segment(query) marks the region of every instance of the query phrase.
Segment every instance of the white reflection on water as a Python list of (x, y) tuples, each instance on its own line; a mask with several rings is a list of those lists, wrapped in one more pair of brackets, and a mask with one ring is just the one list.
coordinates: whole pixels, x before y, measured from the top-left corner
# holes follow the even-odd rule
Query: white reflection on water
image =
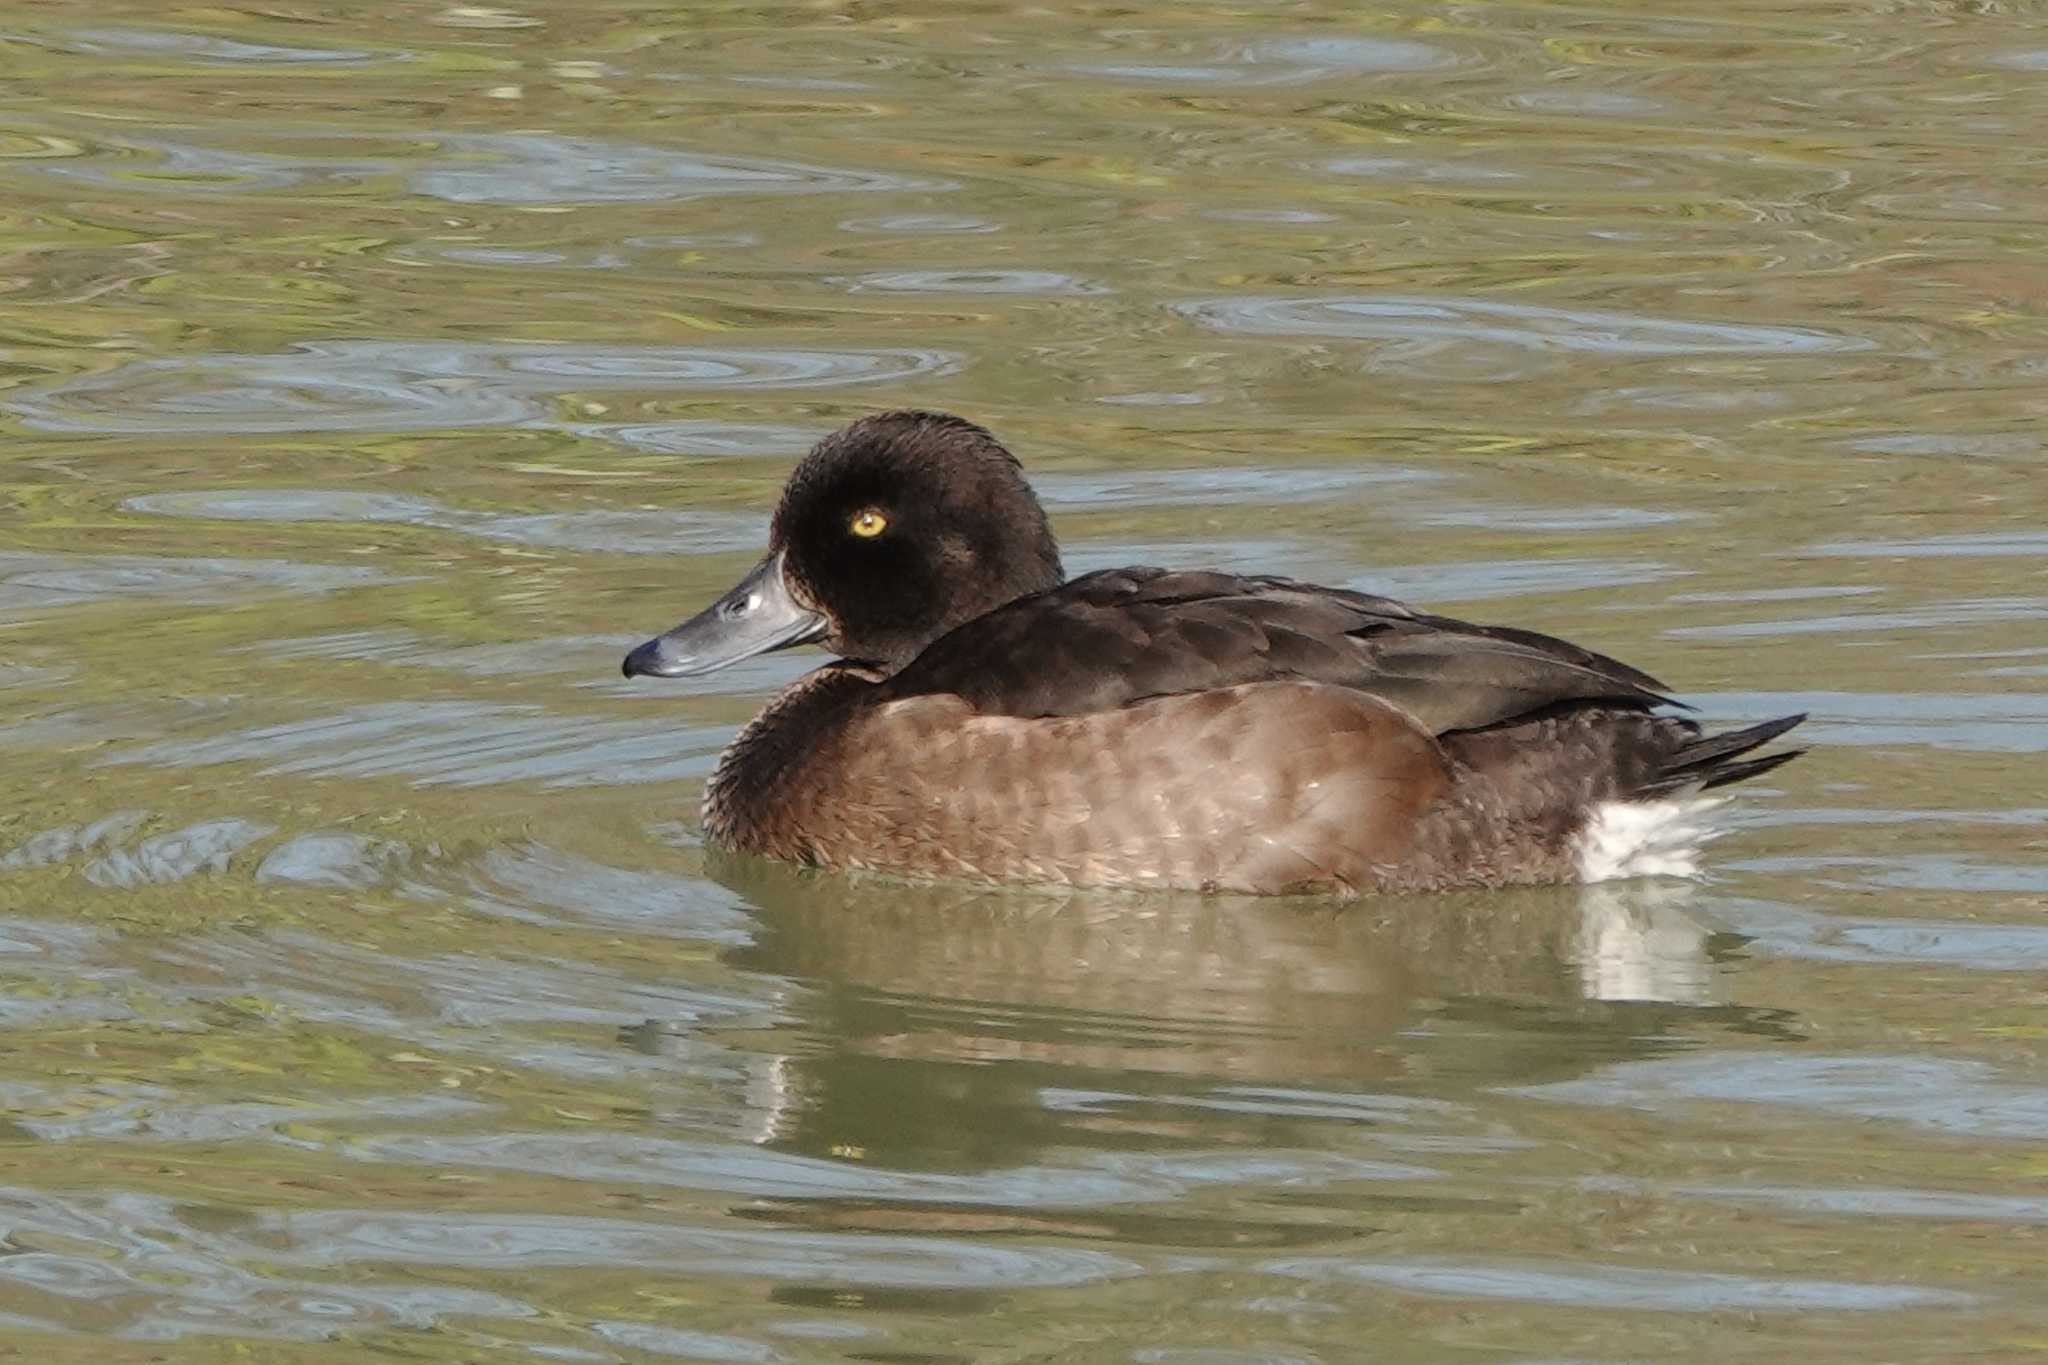
[(1683, 883), (1647, 880), (1632, 884), (1605, 883), (1584, 888), (1579, 894), (1581, 920), (1574, 953), (1587, 1000), (1707, 1003), (1713, 998), (1713, 969), (1706, 946), (1716, 929), (1689, 911), (1695, 888)]

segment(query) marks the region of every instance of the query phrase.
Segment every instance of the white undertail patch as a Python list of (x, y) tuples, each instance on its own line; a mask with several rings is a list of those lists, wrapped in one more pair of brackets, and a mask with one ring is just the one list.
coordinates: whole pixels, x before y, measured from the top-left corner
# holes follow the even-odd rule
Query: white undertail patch
[(1697, 876), (1699, 855), (1704, 845), (1721, 834), (1706, 818), (1728, 798), (1692, 795), (1659, 800), (1606, 802), (1597, 807), (1578, 839), (1577, 858), (1580, 880), (1589, 883), (1648, 876)]

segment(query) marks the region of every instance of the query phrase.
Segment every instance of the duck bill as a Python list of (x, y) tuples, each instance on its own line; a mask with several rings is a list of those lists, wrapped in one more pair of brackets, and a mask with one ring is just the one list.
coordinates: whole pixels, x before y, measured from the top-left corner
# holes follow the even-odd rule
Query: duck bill
[(754, 656), (820, 639), (828, 630), (824, 616), (798, 602), (786, 581), (781, 553), (769, 555), (717, 601), (686, 622), (630, 651), (622, 665), (624, 676), (688, 677), (706, 674)]

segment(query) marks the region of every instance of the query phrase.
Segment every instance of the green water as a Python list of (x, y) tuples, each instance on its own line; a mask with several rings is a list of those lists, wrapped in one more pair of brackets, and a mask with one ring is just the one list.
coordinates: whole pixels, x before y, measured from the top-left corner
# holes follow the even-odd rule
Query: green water
[[(2029, 9), (1973, 4), (968, 6), (567, 4), (214, 7), (0, 4), (0, 1356), (32, 1360), (1497, 1362), (2027, 1360), (2048, 1352), (2048, 475), (2048, 22)], [(1715, 721), (1811, 710), (1809, 756), (1743, 791), (1705, 881), (1330, 906), (906, 889), (720, 861), (696, 839), (697, 790), (730, 730), (808, 660), (781, 656), (690, 686), (618, 678), (622, 650), (695, 609), (753, 559), (781, 476), (814, 436), (859, 413), (907, 403), (968, 413), (1012, 443), (1047, 497), (1072, 566), (1212, 563), (1353, 584), (1568, 636), (1664, 675)]]

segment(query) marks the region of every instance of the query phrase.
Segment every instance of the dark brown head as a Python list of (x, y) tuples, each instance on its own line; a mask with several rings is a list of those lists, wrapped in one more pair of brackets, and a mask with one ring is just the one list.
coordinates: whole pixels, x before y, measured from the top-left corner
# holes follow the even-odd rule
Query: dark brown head
[(1045, 515), (1014, 457), (985, 429), (952, 415), (907, 410), (863, 418), (821, 440), (791, 474), (772, 522), (769, 555), (719, 601), (679, 627), (638, 647), (625, 659), (624, 673), (682, 676), (704, 673), (762, 652), (817, 640), (835, 653), (894, 672), (949, 630), (1014, 599), (1054, 587), (1065, 578)]

